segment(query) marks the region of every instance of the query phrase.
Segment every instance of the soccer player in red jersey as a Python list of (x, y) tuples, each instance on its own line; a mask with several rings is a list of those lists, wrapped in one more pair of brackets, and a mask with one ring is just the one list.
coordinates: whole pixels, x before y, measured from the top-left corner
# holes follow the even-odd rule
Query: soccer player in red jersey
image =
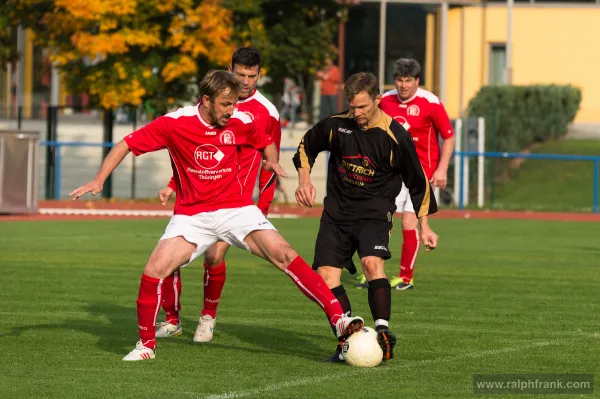
[[(240, 83), (240, 91), (235, 109), (251, 118), (258, 129), (271, 137), (279, 152), (281, 137), (281, 129), (278, 111), (275, 106), (256, 89), (257, 82), (261, 74), (261, 54), (253, 47), (243, 47), (234, 52), (229, 70), (237, 77)], [(225, 256), (230, 246), (227, 242), (219, 241), (204, 253), (204, 304), (194, 336), (194, 342), (208, 342), (212, 339), (216, 322), (216, 315), (226, 277), (226, 267)], [(251, 196), (260, 170), (259, 185), (260, 192), (257, 206), (266, 217), (273, 198), (276, 186), (276, 174), (261, 167), (260, 153), (252, 147), (243, 147), (241, 154), (241, 169), (248, 172), (244, 177), (243, 186), (244, 192)], [(183, 334), (179, 318), (181, 289), (181, 275), (177, 271), (166, 279), (162, 306), (166, 314), (165, 321), (157, 324), (156, 337), (173, 337)], [(158, 193), (163, 205), (175, 193), (175, 183), (173, 177), (169, 184)]]
[(141, 280), (137, 303), (138, 324), (140, 340), (135, 347), (123, 360), (130, 361), (146, 360), (155, 358), (155, 337), (156, 319), (162, 299), (164, 279), (180, 268), (191, 262), (219, 240), (246, 250), (270, 262), (290, 277), (304, 295), (319, 305), (326, 314), (339, 339), (343, 339), (364, 325), (362, 318), (345, 316), (340, 304), (324, 282), (285, 240), (252, 202), (252, 197), (244, 190), (243, 181), (250, 171), (240, 169), (239, 149), (250, 146), (263, 152), (263, 167), (281, 176), (286, 175), (278, 163), (278, 151), (271, 137), (260, 131), (247, 115), (233, 111), (239, 95), (239, 82), (232, 73), (225, 71), (209, 71), (200, 81), (200, 103), (196, 106), (188, 106), (158, 118), (127, 136), (113, 147), (93, 180), (69, 193), (74, 200), (88, 193), (97, 194), (110, 174), (123, 160), (130, 151), (137, 155), (164, 149), (169, 151), (176, 184), (177, 197), (173, 216), (145, 266)]
[[(400, 123), (412, 136), (420, 162), (428, 179), (434, 187), (445, 188), (447, 184), (447, 170), (455, 145), (455, 138), (452, 126), (446, 111), (439, 98), (432, 93), (419, 87), (421, 68), (418, 62), (413, 59), (402, 58), (396, 61), (394, 75), (396, 89), (384, 93), (380, 105), (381, 109)], [(397, 208), (396, 212), (402, 213), (403, 242), (401, 256), (399, 276), (390, 280), (390, 284), (398, 290), (404, 290), (413, 288), (413, 276), (416, 259), (419, 249), (419, 242), (418, 221), (406, 186), (403, 186), (401, 192), (396, 201)], [(442, 137), (443, 141), (441, 152), (438, 139), (438, 134)]]

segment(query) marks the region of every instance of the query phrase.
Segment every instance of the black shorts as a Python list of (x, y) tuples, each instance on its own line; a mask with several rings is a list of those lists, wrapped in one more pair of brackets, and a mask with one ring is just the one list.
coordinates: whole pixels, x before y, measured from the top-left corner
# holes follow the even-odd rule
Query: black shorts
[(376, 256), (386, 260), (392, 257), (388, 248), (390, 235), (392, 230), (392, 223), (379, 221), (363, 222), (359, 222), (355, 225), (339, 225), (326, 221), (321, 220), (320, 226), (315, 245), (315, 253), (313, 265), (313, 269), (317, 269), (321, 266), (330, 266), (348, 269), (351, 274), (356, 274), (356, 268), (352, 260), (353, 254), (357, 251), (360, 258), (368, 256)]

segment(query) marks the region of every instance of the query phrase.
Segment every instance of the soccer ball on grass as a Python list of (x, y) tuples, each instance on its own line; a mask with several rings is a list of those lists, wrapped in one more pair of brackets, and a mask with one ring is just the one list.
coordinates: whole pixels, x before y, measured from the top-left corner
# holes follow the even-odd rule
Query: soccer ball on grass
[(363, 327), (361, 330), (354, 333), (345, 341), (342, 348), (342, 352), (345, 362), (351, 366), (366, 367), (374, 367), (382, 362), (383, 352), (377, 341), (377, 334), (375, 330), (369, 327)]

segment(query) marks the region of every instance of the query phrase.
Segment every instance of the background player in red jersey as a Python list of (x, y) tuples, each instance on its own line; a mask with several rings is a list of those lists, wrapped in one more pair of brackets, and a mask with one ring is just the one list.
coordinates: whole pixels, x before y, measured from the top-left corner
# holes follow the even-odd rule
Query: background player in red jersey
[[(257, 90), (256, 86), (261, 74), (261, 59), (259, 51), (251, 47), (245, 47), (234, 51), (229, 69), (240, 82), (240, 91), (235, 109), (251, 118), (257, 129), (271, 137), (279, 152), (281, 137), (281, 129), (279, 117), (276, 107)], [(216, 321), (217, 310), (226, 278), (226, 267), (225, 256), (230, 246), (225, 242), (220, 241), (210, 248), (204, 253), (204, 304), (193, 340), (197, 342), (208, 342), (212, 339)], [(257, 206), (266, 216), (274, 196), (276, 185), (276, 174), (261, 167), (261, 154), (250, 146), (242, 149), (241, 170), (248, 171), (243, 182), (244, 192), (251, 196), (260, 170), (259, 185), (260, 193)], [(157, 325), (156, 337), (173, 337), (183, 334), (179, 318), (181, 289), (181, 277), (177, 271), (166, 279), (162, 306), (167, 318)], [(158, 192), (164, 206), (175, 191), (175, 185), (173, 177), (168, 185)]]
[[(396, 89), (384, 93), (380, 105), (381, 109), (400, 123), (412, 136), (420, 161), (426, 175), (433, 187), (445, 188), (447, 183), (447, 169), (455, 146), (455, 138), (451, 123), (444, 107), (437, 96), (430, 92), (419, 88), (421, 68), (418, 62), (413, 59), (400, 58), (395, 63), (394, 76)], [(404, 290), (413, 288), (413, 276), (416, 259), (419, 249), (418, 221), (407, 189), (404, 185), (396, 201), (397, 208), (396, 212), (402, 213), (403, 243), (401, 256), (399, 276), (391, 279), (390, 284), (398, 290)], [(438, 134), (442, 137), (443, 141), (441, 152), (438, 139)]]
[(170, 152), (176, 186), (177, 198), (173, 216), (145, 266), (137, 301), (139, 340), (136, 346), (123, 360), (130, 361), (146, 360), (155, 358), (155, 337), (156, 319), (162, 299), (165, 278), (192, 261), (220, 240), (244, 249), (270, 262), (289, 276), (305, 296), (319, 305), (326, 313), (331, 326), (335, 328), (338, 338), (342, 339), (362, 326), (362, 318), (344, 315), (340, 304), (322, 280), (285, 240), (252, 202), (252, 197), (244, 191), (242, 182), (249, 171), (240, 170), (238, 151), (246, 145), (263, 151), (265, 168), (285, 177), (285, 173), (278, 163), (278, 151), (269, 136), (257, 130), (249, 117), (233, 110), (240, 90), (237, 79), (228, 71), (209, 71), (200, 82), (200, 103), (196, 106), (185, 107), (157, 119), (127, 136), (113, 147), (93, 180), (69, 193), (74, 200), (87, 193), (94, 195), (101, 192), (103, 183), (131, 150), (136, 155), (166, 149)]

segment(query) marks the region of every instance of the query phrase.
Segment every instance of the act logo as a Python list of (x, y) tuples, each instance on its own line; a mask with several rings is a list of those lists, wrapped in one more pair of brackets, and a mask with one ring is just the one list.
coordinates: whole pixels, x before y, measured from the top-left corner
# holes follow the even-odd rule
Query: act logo
[(224, 158), (225, 154), (215, 146), (210, 144), (205, 144), (197, 147), (194, 153), (194, 157), (196, 162), (201, 168), (208, 169), (212, 169), (218, 166), (221, 160)]

